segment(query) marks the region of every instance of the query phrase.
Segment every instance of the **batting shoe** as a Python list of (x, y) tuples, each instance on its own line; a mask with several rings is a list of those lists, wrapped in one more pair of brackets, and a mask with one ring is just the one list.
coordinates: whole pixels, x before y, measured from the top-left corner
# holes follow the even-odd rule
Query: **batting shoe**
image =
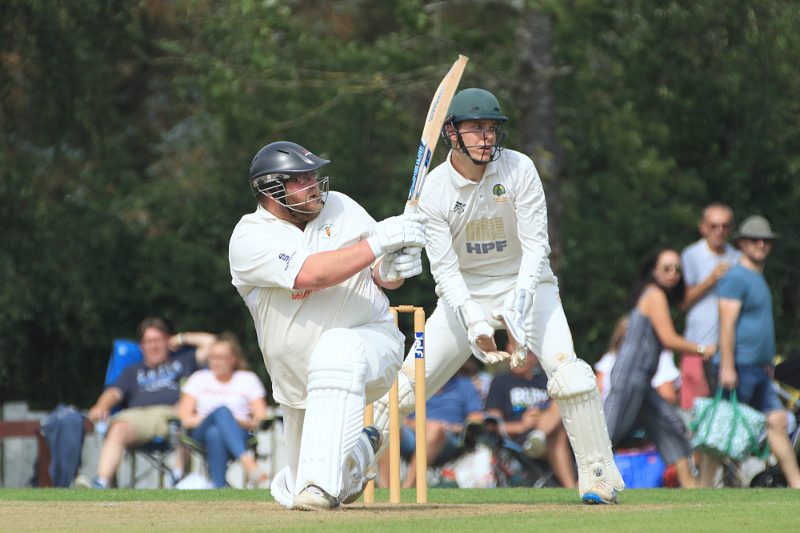
[(340, 504), (337, 498), (332, 496), (316, 485), (307, 485), (299, 494), (294, 497), (293, 505), (292, 509), (307, 511), (329, 511), (338, 509)]
[(381, 433), (376, 426), (367, 426), (362, 431), (357, 446), (366, 460), (361, 472), (355, 472), (353, 477), (357, 477), (356, 488), (342, 500), (342, 503), (347, 504), (353, 503), (360, 498), (369, 482), (377, 477), (375, 454), (380, 447), (381, 443)]
[(617, 499), (618, 491), (605, 482), (598, 482), (588, 491), (584, 493), (581, 497), (583, 503), (589, 505), (617, 504), (618, 503)]

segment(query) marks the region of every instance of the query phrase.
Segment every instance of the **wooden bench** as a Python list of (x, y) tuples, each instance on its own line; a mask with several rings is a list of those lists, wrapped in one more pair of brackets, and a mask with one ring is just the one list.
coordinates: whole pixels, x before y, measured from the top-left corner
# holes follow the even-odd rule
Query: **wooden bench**
[[(49, 466), (51, 458), (51, 453), (46, 441), (41, 433), (40, 421), (36, 420), (30, 421), (10, 421), (0, 420), (0, 439), (9, 438), (35, 438), (37, 443), (37, 455), (38, 459), (37, 470), (38, 487), (52, 487), (52, 480), (49, 474)], [(93, 425), (89, 420), (84, 420), (84, 430), (87, 434), (93, 431)]]

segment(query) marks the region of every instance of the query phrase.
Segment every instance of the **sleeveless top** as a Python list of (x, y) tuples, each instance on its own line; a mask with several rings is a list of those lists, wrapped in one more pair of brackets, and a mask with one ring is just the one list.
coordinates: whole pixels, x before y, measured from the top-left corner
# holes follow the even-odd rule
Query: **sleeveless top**
[(628, 387), (634, 386), (649, 387), (652, 378), (657, 370), (660, 353), (663, 349), (650, 320), (635, 307), (629, 316), (628, 327), (616, 361), (612, 369), (610, 378), (612, 388), (617, 385)]

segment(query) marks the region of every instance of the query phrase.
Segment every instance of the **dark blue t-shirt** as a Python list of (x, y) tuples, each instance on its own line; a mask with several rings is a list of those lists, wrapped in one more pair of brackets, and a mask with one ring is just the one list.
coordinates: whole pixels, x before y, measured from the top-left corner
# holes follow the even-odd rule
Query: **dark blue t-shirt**
[(179, 400), (181, 380), (192, 374), (197, 368), (195, 353), (193, 350), (173, 356), (164, 364), (151, 368), (142, 363), (135, 364), (124, 369), (113, 386), (119, 388), (123, 394), (123, 404), (127, 407), (143, 407), (155, 405), (175, 405)]
[(486, 403), (486, 409), (495, 409), (501, 411), (504, 421), (511, 422), (520, 420), (524, 412), (529, 408), (547, 409), (551, 401), (547, 392), (547, 376), (539, 370), (530, 380), (512, 373), (496, 376), (490, 386)]

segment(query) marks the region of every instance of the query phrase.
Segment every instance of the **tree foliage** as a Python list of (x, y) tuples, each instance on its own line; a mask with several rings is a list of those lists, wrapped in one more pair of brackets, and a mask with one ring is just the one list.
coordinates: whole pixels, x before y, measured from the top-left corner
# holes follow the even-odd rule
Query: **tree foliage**
[[(775, 295), (779, 347), (785, 351), (796, 349), (800, 298), (793, 268), (800, 254), (794, 232), (799, 185), (798, 63), (800, 8), (789, 2), (732, 0), (598, 2), (589, 0), (435, 2), (351, 0), (337, 2), (256, 0), (233, 2), (123, 0), (119, 2), (8, 0), (0, 8), (0, 124), (0, 221), (3, 231), (0, 259), (0, 399), (38, 399), (45, 407), (62, 400), (88, 406), (99, 392), (112, 338), (132, 335), (140, 318), (164, 313), (179, 329), (230, 330), (242, 337), (255, 368), (263, 373), (249, 315), (230, 284), (226, 243), (238, 218), (255, 207), (246, 182), (248, 161), (261, 146), (276, 139), (292, 139), (330, 158), (331, 187), (355, 197), (378, 219), (402, 210), (425, 111), (438, 81), (459, 52), (471, 58), (462, 86), (482, 86), (496, 92), (510, 118), (508, 146), (518, 149), (521, 136), (520, 111), (531, 103), (518, 101), (526, 81), (518, 75), (520, 26), (537, 10), (554, 17), (553, 53), (558, 140), (564, 151), (559, 176), (564, 214), (558, 222), (563, 245), (559, 274), (564, 302), (579, 353), (591, 361), (601, 352), (616, 317), (625, 311), (627, 292), (642, 258), (658, 245), (680, 248), (697, 238), (696, 223), (702, 207), (713, 199), (731, 203), (739, 218), (764, 213), (783, 236), (766, 270)], [(432, 278), (426, 273), (390, 296), (393, 302), (435, 306)]]

